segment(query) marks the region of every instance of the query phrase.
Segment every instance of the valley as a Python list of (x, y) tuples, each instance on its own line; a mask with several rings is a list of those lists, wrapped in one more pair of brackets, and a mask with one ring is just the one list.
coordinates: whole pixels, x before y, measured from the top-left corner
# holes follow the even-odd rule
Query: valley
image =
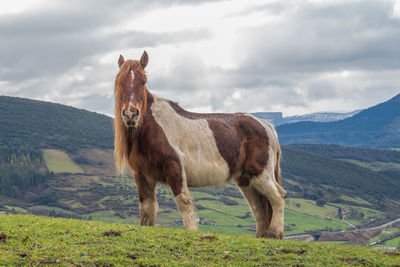
[[(77, 218), (81, 219), (134, 224), (138, 224), (139, 220), (138, 199), (137, 192), (132, 176), (117, 176), (114, 170), (113, 153), (112, 149), (82, 149), (76, 154), (60, 150), (50, 149), (43, 150), (45, 167), (53, 174), (46, 182), (46, 187), (41, 189), (34, 186), (29, 194), (12, 198), (3, 196), (0, 200), (2, 204), (1, 210), (13, 213), (28, 213), (56, 217)], [(331, 202), (326, 198), (321, 206), (318, 200), (305, 199), (301, 192), (288, 189), (292, 196), (287, 199), (285, 214), (285, 235), (290, 235), (302, 233), (324, 233), (349, 229), (352, 225), (361, 226), (388, 219), (388, 214), (363, 198), (349, 194), (342, 194)], [(199, 218), (199, 229), (206, 231), (233, 234), (254, 234), (255, 226), (255, 221), (246, 202), (237, 188), (232, 183), (220, 187), (204, 188), (193, 188), (191, 191), (196, 203), (196, 214)], [(160, 208), (157, 220), (158, 225), (173, 228), (182, 228), (180, 216), (171, 192), (166, 186), (160, 185), (157, 191), (157, 196)], [(299, 185), (299, 179), (293, 178), (287, 178), (288, 172), (283, 164), (284, 185), (286, 189)], [(305, 191), (312, 195), (309, 191), (306, 184)], [(287, 147), (283, 147), (283, 156)], [(328, 192), (334, 190), (327, 187)], [(37, 196), (33, 195), (36, 189)]]

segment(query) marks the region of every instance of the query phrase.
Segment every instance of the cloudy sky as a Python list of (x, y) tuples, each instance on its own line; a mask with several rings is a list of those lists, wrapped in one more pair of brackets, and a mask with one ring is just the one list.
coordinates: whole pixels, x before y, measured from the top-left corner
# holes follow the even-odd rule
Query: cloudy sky
[(120, 54), (131, 59), (139, 59), (144, 49), (149, 53), (148, 78), (148, 89), (157, 95), (178, 101), (186, 109), (203, 112), (268, 111), (281, 111), (286, 115), (302, 114), (319, 111), (347, 111), (369, 107), (392, 97), (400, 92), (400, 1), (390, 0), (373, 1), (367, 0), (350, 0), (220, 1), (149, 0), (145, 1), (123, 0), (64, 0), (11, 0), (0, 2), (0, 95), (18, 96), (61, 103), (107, 114), (113, 114), (113, 84), (118, 70), (117, 61)]

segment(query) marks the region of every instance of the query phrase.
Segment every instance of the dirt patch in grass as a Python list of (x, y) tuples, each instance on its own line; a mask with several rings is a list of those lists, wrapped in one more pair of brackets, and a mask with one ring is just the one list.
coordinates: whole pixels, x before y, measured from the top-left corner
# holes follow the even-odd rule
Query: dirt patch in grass
[(210, 234), (206, 234), (201, 236), (200, 236), (199, 240), (201, 241), (205, 239), (210, 239), (211, 240), (215, 238), (216, 237)]
[(135, 260), (137, 259), (137, 256), (132, 254), (128, 254), (127, 257), (132, 259)]
[(283, 250), (279, 250), (278, 253), (282, 254), (286, 254), (290, 253), (294, 254), (301, 255), (305, 254), (306, 250), (304, 249), (297, 250), (285, 249), (281, 249)]
[(5, 243), (8, 238), (8, 236), (6, 234), (2, 233), (0, 235), (0, 243)]
[(122, 231), (121, 233), (121, 231), (109, 230), (111, 231), (107, 231), (103, 232), (103, 236), (121, 236)]
[(384, 253), (387, 255), (389, 255), (400, 256), (400, 251), (389, 251)]

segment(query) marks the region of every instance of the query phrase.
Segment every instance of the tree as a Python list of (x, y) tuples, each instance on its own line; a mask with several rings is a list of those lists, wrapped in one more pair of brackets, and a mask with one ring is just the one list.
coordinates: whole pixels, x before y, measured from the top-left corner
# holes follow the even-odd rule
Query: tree
[(339, 206), (338, 211), (338, 216), (340, 220), (343, 220), (343, 215), (342, 210)]
[(326, 203), (326, 201), (322, 199), (318, 199), (317, 201), (316, 199), (316, 204), (317, 206), (321, 206), (321, 207), (325, 205)]

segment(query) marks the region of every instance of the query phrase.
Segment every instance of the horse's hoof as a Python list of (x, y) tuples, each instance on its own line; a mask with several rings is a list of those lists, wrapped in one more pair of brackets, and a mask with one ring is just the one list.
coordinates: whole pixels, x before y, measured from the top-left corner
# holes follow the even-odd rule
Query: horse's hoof
[(278, 239), (282, 239), (283, 237), (283, 233), (278, 231), (272, 230), (273, 229), (269, 230), (268, 230), (266, 234), (266, 237), (269, 238)]

